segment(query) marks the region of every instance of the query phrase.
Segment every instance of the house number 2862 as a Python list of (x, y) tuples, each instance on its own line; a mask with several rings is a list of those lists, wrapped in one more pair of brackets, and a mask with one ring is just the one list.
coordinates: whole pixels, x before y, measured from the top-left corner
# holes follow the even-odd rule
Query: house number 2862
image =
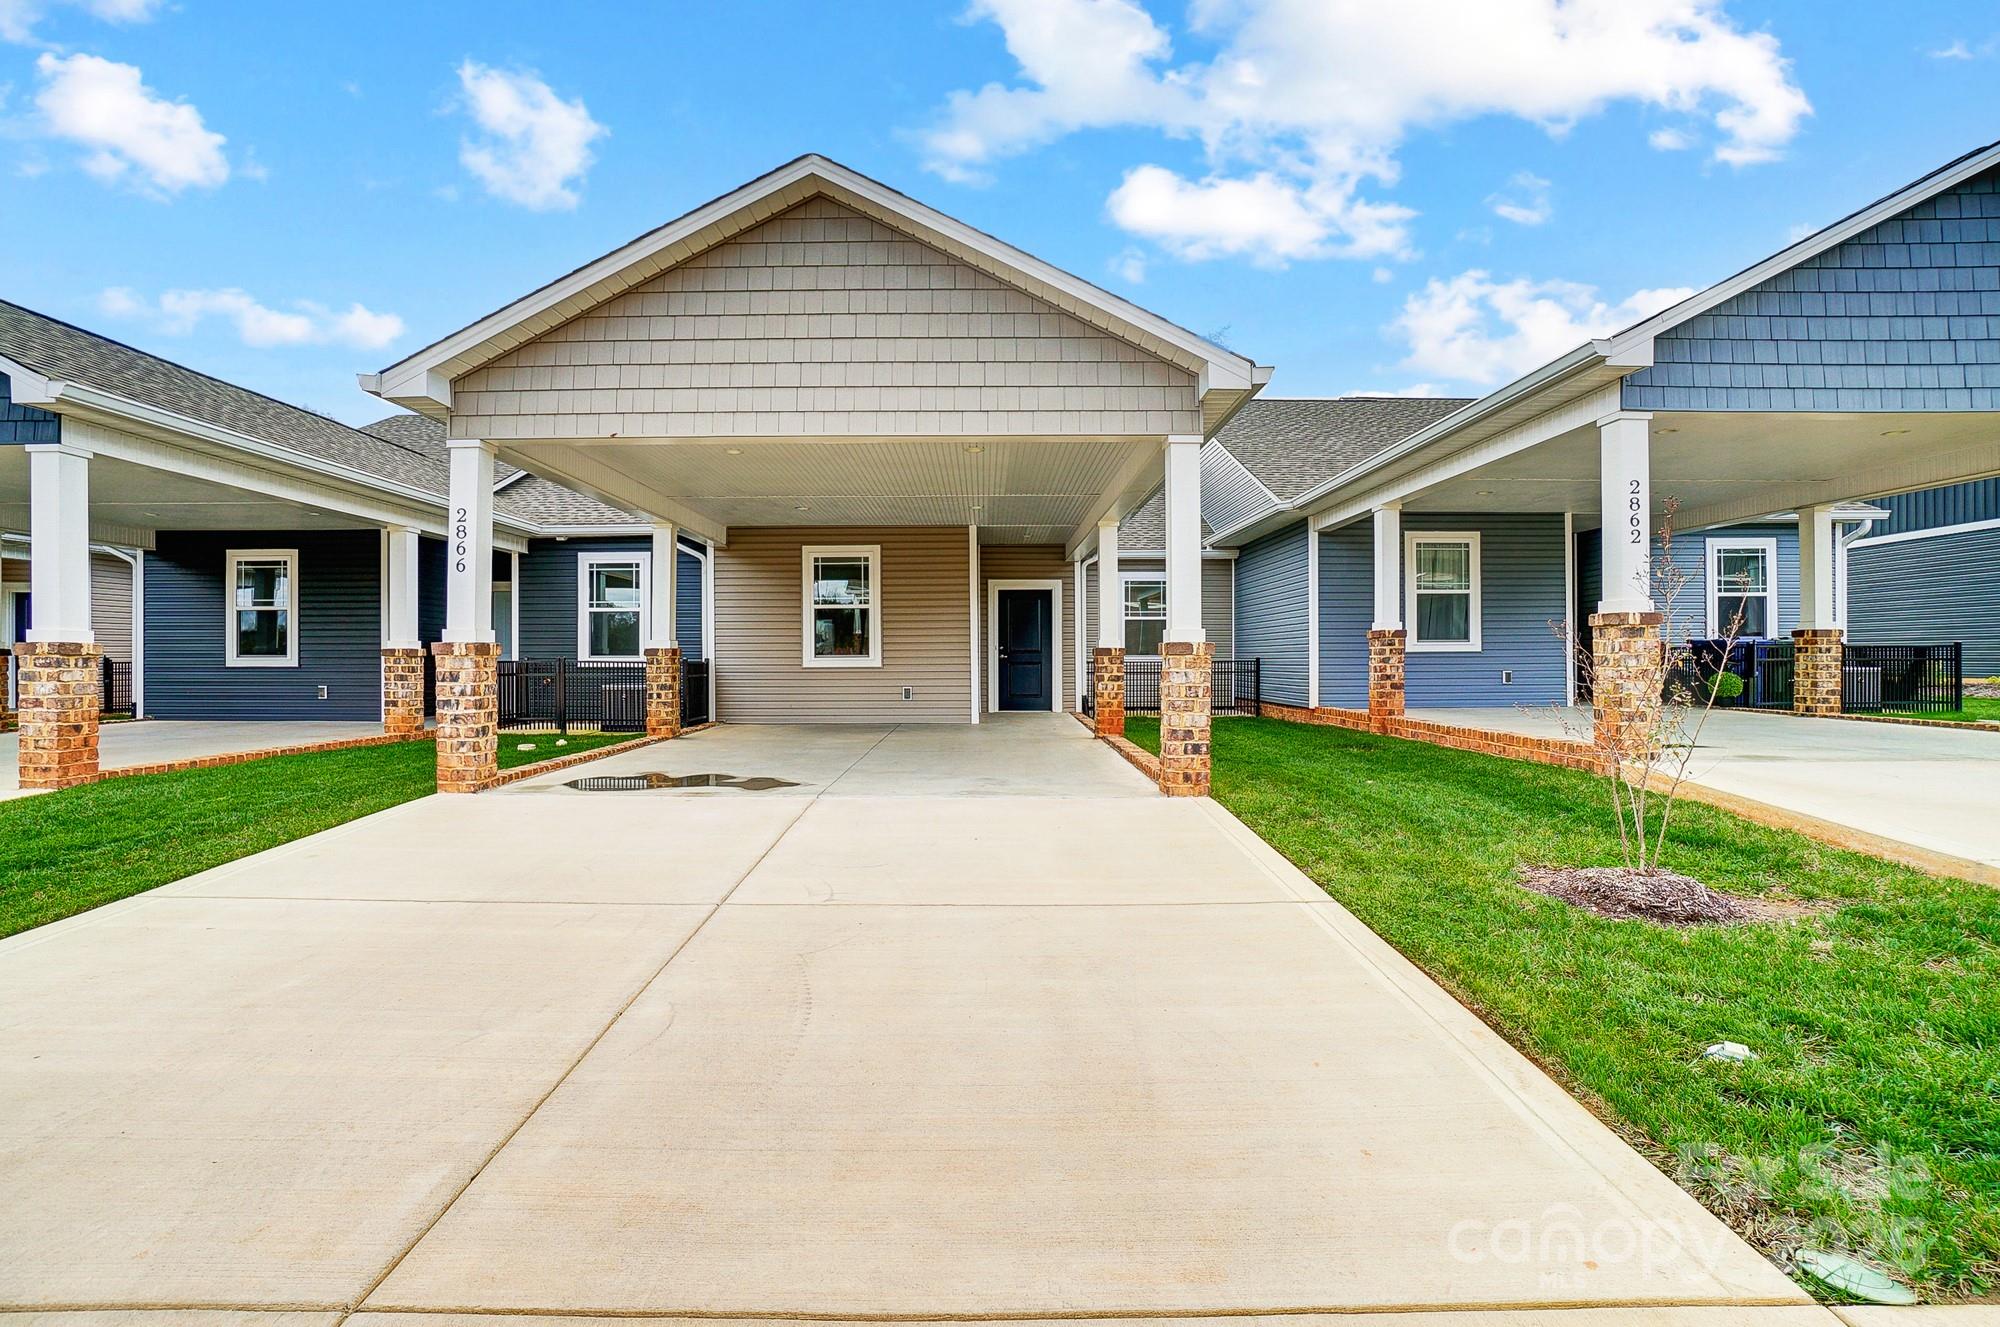
[(463, 507), (457, 507), (455, 514), (454, 536), (456, 561), (455, 570), (462, 573), (467, 569), (466, 556), (468, 552), (467, 541), (469, 537), (468, 510)]
[(1645, 541), (1644, 521), (1645, 517), (1645, 507), (1641, 480), (1633, 479), (1630, 483), (1627, 506), (1628, 510), (1629, 542), (1634, 545), (1643, 545)]

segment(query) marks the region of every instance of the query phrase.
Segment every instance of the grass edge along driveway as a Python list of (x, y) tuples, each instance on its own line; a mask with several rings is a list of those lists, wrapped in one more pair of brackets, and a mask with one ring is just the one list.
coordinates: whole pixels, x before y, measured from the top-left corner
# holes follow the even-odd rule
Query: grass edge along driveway
[[(0, 938), (91, 909), (435, 792), (435, 747), (427, 739), (381, 745), (267, 758), (230, 765), (105, 780), (81, 787), (0, 802)], [(503, 734), (497, 758), (502, 770), (635, 740), (635, 734), (571, 733), (558, 748), (555, 734)]]
[[(1513, 877), (1520, 864), (1621, 865), (1603, 781), (1591, 775), (1327, 727), (1231, 717), (1213, 725), (1213, 795), (1335, 898), (1571, 1089), (1657, 1165), (1788, 1271), (1800, 1246), (1856, 1253), (1908, 1280), (1927, 1301), (1977, 1296), (2000, 1284), (2000, 890), (1934, 877), (1694, 804), (1677, 806), (1665, 865), (1727, 892), (1797, 906), (1792, 920), (1683, 930), (1599, 918), (1519, 888)], [(1759, 1055), (1748, 1065), (1704, 1061), (1700, 1050), (1721, 1039), (1746, 1043)], [(1157, 752), (1158, 720), (1132, 718), (1127, 736)]]

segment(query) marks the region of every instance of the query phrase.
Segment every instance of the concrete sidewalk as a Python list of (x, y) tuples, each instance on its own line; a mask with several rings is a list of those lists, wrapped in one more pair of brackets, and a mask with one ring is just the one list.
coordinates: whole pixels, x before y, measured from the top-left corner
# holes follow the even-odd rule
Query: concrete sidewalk
[[(270, 750), (311, 743), (343, 741), (379, 735), (383, 731), (380, 722), (334, 722), (330, 721), (260, 722), (149, 720), (102, 723), (99, 738), (100, 767), (105, 770), (253, 751)], [(0, 799), (21, 794), (18, 775), (19, 733), (0, 734)]]
[[(956, 730), (715, 730), (472, 799), (429, 798), (0, 944), (0, 1307), (366, 1309), (356, 1323), (425, 1314), (941, 1318), (1462, 1310), (1431, 1322), (1637, 1327), (1834, 1321), (1561, 1090), (1213, 803), (1167, 801), (1069, 718)], [(564, 785), (607, 767), (797, 777), (794, 790), (593, 793)]]

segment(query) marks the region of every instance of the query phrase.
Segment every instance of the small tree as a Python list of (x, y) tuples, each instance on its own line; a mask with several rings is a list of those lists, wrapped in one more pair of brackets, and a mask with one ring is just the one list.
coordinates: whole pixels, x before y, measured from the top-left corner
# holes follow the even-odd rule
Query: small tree
[[(1595, 749), (1605, 771), (1626, 868), (1642, 872), (1659, 871), (1672, 814), (1705, 722), (1718, 699), (1730, 700), (1742, 694), (1741, 678), (1725, 681), (1743, 623), (1741, 609), (1723, 627), (1724, 635), (1699, 652), (1685, 639), (1676, 646), (1671, 637), (1676, 605), (1690, 580), (1672, 559), (1676, 499), (1666, 501), (1651, 571), (1652, 596), (1665, 618), (1660, 648), (1634, 681), (1644, 695), (1659, 699), (1641, 720), (1606, 734), (1592, 717), (1586, 724), (1563, 706), (1555, 709), (1565, 733)], [(1576, 661), (1577, 674), (1595, 699), (1599, 696), (1594, 651), (1577, 643), (1564, 621), (1551, 624)]]

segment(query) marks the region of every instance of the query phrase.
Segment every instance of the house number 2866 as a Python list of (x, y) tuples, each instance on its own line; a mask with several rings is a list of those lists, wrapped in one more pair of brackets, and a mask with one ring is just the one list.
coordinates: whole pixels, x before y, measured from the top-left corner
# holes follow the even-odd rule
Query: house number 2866
[(1629, 480), (1630, 486), (1627, 505), (1628, 509), (1629, 542), (1634, 545), (1643, 545), (1645, 538), (1644, 526), (1645, 508), (1641, 480)]
[(454, 535), (456, 560), (455, 570), (462, 573), (467, 569), (466, 556), (468, 552), (467, 541), (469, 537), (468, 510), (463, 507), (457, 507), (455, 515)]

